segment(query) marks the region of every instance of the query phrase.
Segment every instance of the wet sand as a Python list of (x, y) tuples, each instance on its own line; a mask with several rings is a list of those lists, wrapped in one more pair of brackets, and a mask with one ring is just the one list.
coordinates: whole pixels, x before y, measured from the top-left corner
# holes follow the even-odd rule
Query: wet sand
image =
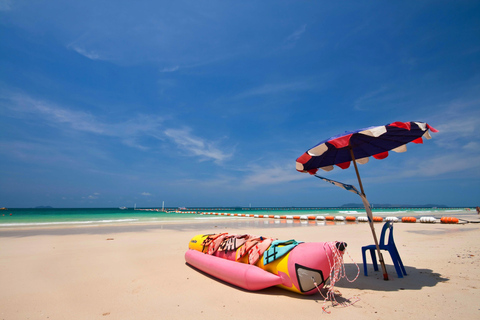
[[(0, 319), (205, 319), (258, 317), (276, 319), (305, 319), (315, 317), (369, 319), (406, 319), (462, 317), (466, 319), (479, 318), (480, 278), (480, 224), (448, 225), (444, 224), (396, 223), (394, 227), (395, 240), (408, 275), (402, 279), (398, 278), (389, 255), (384, 255), (390, 280), (384, 281), (381, 271), (375, 272), (369, 258), (367, 259), (369, 276), (364, 277), (361, 256), (361, 247), (373, 243), (369, 226), (364, 223), (321, 225), (310, 223), (284, 223), (255, 219), (241, 219), (228, 221), (224, 219), (182, 224), (127, 225), (54, 228), (0, 229)], [(339, 302), (357, 301), (349, 307), (333, 307), (330, 302), (325, 303), (320, 295), (304, 296), (277, 288), (271, 288), (256, 292), (248, 292), (203, 274), (185, 263), (184, 256), (190, 239), (198, 233), (250, 233), (284, 239), (295, 239), (303, 241), (344, 241), (348, 243), (347, 254), (344, 259), (347, 276), (352, 279), (357, 275), (357, 265), (361, 272), (357, 280), (352, 283), (343, 278), (336, 287), (343, 296), (336, 296)], [(478, 216), (474, 214), (463, 217), (472, 221), (479, 221)], [(378, 235), (383, 224), (379, 223), (375, 225)], [(322, 306), (331, 314), (323, 313)]]

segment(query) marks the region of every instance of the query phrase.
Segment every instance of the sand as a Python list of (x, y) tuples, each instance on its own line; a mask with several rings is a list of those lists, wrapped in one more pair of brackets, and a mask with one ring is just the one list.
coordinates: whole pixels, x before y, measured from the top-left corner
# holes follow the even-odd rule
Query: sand
[[(248, 223), (220, 221), (183, 226), (175, 225), (84, 227), (68, 228), (0, 229), (0, 319), (248, 319), (253, 318), (276, 319), (308, 319), (321, 317), (327, 319), (447, 319), (451, 318), (480, 319), (480, 224), (453, 225), (396, 223), (394, 229), (395, 240), (408, 275), (401, 279), (397, 277), (389, 255), (384, 254), (390, 281), (384, 281), (381, 272), (374, 272), (370, 260), (368, 265), (369, 277), (364, 277), (361, 256), (361, 247), (373, 243), (368, 225), (363, 223), (325, 226), (315, 226), (307, 224), (266, 224), (258, 221)], [(198, 271), (185, 263), (184, 256), (189, 240), (196, 234), (213, 232), (252, 233), (284, 239), (294, 238), (303, 241), (347, 241), (349, 256), (345, 254), (345, 264), (348, 278), (355, 278), (358, 266), (361, 272), (357, 280), (352, 283), (343, 278), (336, 287), (342, 295), (338, 301), (357, 301), (349, 307), (333, 307), (330, 302), (325, 303), (320, 295), (304, 296), (275, 287), (256, 292), (249, 292), (217, 280)], [(378, 234), (383, 224), (375, 224)], [(478, 216), (471, 215), (470, 219), (478, 221)], [(330, 314), (324, 313), (321, 307), (326, 307)]]

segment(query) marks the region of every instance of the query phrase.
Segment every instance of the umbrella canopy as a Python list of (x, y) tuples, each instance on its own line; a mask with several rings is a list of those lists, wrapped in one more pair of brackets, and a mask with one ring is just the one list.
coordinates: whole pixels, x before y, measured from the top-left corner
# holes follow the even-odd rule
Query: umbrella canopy
[(313, 175), (317, 172), (319, 168), (327, 171), (331, 171), (335, 165), (343, 169), (347, 169), (353, 161), (361, 191), (360, 193), (353, 186), (345, 184), (322, 177), (316, 176), (319, 178), (356, 193), (360, 196), (365, 207), (374, 240), (381, 265), (383, 270), (384, 280), (388, 280), (388, 276), (382, 254), (381, 254), (373, 223), (373, 215), (368, 201), (365, 194), (357, 167), (357, 163), (366, 164), (371, 156), (377, 159), (384, 159), (389, 156), (389, 151), (402, 152), (407, 151), (406, 144), (410, 142), (417, 143), (423, 143), (423, 138), (432, 139), (428, 131), (439, 132), (424, 122), (395, 122), (387, 125), (366, 128), (332, 137), (321, 142), (306, 152), (296, 160), (296, 169), (301, 172), (307, 172)]
[(406, 144), (410, 142), (417, 143), (424, 143), (422, 138), (431, 139), (429, 132), (439, 132), (424, 122), (395, 122), (387, 125), (366, 128), (350, 132), (335, 136), (321, 142), (306, 152), (297, 159), (296, 169), (301, 172), (308, 172), (315, 175), (319, 168), (326, 171), (332, 170), (335, 165), (343, 169), (349, 168), (352, 160), (351, 150), (353, 153), (353, 157), (357, 163), (364, 164), (368, 162), (370, 155), (377, 159), (383, 159), (388, 157), (388, 151), (403, 152), (407, 151)]

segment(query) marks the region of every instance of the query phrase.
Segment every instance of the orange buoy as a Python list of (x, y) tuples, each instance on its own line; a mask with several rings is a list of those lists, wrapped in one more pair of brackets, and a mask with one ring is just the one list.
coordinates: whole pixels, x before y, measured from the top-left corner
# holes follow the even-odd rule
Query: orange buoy
[(269, 215), (268, 217), (270, 218), (274, 218), (274, 215)]
[(308, 220), (314, 220), (317, 218), (314, 216), (308, 216)]
[(293, 219), (298, 220), (300, 219), (300, 216), (293, 216)]
[(413, 223), (417, 222), (416, 221), (416, 218), (414, 217), (403, 217), (402, 220), (402, 222)]
[(260, 218), (264, 218), (264, 215), (259, 215), (258, 217)]
[(284, 215), (280, 216), (280, 219), (286, 219), (286, 217), (287, 216)]
[(354, 216), (348, 216), (344, 219), (347, 221), (356, 221), (356, 217)]
[(374, 222), (383, 222), (383, 217), (374, 216), (373, 219)]
[(333, 221), (334, 220), (334, 216), (327, 216), (326, 215), (325, 220)]
[(459, 219), (454, 217), (442, 217), (441, 219), (441, 223), (454, 224), (458, 223), (459, 221)]

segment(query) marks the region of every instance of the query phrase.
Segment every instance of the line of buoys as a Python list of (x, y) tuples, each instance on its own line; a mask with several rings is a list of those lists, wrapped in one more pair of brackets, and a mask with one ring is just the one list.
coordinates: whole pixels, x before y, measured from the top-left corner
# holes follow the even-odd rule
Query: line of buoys
[[(317, 215), (319, 216), (311, 215), (310, 216), (304, 215), (261, 215), (233, 213), (213, 212), (196, 212), (192, 211), (190, 212), (181, 212), (184, 213), (194, 213), (204, 215), (219, 215), (241, 217), (266, 218), (275, 219), (284, 219), (318, 221), (325, 221), (323, 220), (331, 221), (368, 222), (368, 217), (364, 216), (354, 217), (356, 216), (329, 216)], [(396, 222), (400, 221), (400, 219), (396, 217), (384, 217), (376, 216), (372, 218), (373, 222), (380, 222), (387, 221)], [(452, 224), (459, 223), (459, 219), (454, 217), (442, 217), (440, 220), (441, 223)], [(440, 222), (434, 217), (421, 217), (418, 222), (425, 223), (435, 223)], [(411, 217), (402, 217), (401, 222), (410, 223), (417, 223), (417, 218), (409, 216)]]
[(454, 217), (443, 217), (440, 219), (441, 223), (451, 224), (455, 224), (459, 222), (459, 219)]

